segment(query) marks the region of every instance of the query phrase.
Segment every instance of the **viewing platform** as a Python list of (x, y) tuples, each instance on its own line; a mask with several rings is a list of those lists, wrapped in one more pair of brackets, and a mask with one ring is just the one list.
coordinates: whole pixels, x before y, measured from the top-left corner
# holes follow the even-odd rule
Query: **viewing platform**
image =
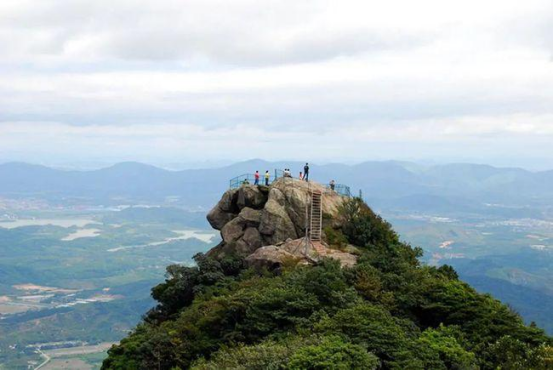
[[(229, 188), (232, 189), (238, 188), (245, 184), (254, 185), (255, 181), (255, 174), (251, 173), (246, 173), (230, 179), (229, 184)], [(333, 190), (330, 184), (324, 185), (328, 192), (335, 192), (342, 196), (348, 197), (352, 197), (350, 187), (344, 184), (340, 184), (336, 183)], [(297, 182), (304, 182), (298, 178), (290, 177), (284, 177), (284, 170), (276, 169), (270, 173), (270, 176), (268, 184), (270, 185), (274, 182), (279, 179), (284, 179)], [(260, 173), (259, 181), (258, 185), (263, 186), (265, 185), (265, 173)], [(315, 183), (324, 184), (316, 181), (313, 181)]]

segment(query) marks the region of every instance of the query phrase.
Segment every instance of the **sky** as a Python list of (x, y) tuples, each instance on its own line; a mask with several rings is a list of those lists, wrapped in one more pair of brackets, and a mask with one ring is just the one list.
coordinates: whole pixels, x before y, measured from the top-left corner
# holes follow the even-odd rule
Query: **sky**
[(322, 163), (396, 159), (430, 163), (469, 162), (540, 169), (553, 168), (553, 1), (496, 1), (420, 1), (202, 0), (93, 0), (1, 0), (0, 5), (0, 162), (23, 161), (54, 166), (91, 167), (125, 161), (138, 161), (166, 167), (193, 167), (259, 158), (274, 160), (296, 159)]

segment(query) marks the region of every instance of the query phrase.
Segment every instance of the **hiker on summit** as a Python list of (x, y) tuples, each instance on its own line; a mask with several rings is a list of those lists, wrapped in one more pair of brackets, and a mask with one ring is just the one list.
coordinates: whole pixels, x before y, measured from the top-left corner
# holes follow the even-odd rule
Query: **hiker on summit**
[(259, 183), (260, 175), (258, 170), (256, 170), (255, 175), (254, 185), (259, 185)]
[(270, 175), (268, 170), (267, 169), (264, 176), (265, 180), (265, 186), (269, 186)]
[(299, 176), (299, 180), (303, 180), (303, 172), (300, 171)]
[(330, 187), (333, 192), (335, 189), (335, 182), (336, 181), (332, 180), (330, 182)]
[(305, 181), (309, 181), (309, 166), (307, 162), (304, 167), (304, 174), (303, 178)]

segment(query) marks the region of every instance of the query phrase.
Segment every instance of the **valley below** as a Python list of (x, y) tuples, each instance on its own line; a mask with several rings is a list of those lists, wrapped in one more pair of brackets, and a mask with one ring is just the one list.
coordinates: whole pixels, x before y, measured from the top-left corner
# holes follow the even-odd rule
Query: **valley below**
[(191, 264), (193, 255), (206, 250), (217, 242), (218, 236), (205, 225), (196, 221), (196, 215), (181, 209), (173, 220), (160, 220), (151, 214), (160, 212), (160, 208), (122, 208), (115, 211), (83, 208), (78, 211), (70, 208), (64, 209), (5, 210), (0, 216), (0, 351), (0, 369), (97, 369), (110, 346), (126, 335), (139, 321), (141, 315), (155, 304), (150, 297), (150, 288), (162, 281), (166, 266), (172, 264)]
[(527, 323), (534, 322), (551, 334), (553, 333), (553, 319), (550, 314), (553, 310), (553, 221), (548, 219), (504, 218), (487, 215), (458, 215), (454, 217), (437, 217), (433, 215), (415, 214), (399, 214), (383, 212), (384, 216), (391, 222), (403, 239), (415, 246), (423, 247), (425, 254), (422, 260), (428, 264), (437, 266), (445, 264), (453, 266), (461, 278), (481, 292), (488, 293), (508, 304), (516, 311), (521, 314)]

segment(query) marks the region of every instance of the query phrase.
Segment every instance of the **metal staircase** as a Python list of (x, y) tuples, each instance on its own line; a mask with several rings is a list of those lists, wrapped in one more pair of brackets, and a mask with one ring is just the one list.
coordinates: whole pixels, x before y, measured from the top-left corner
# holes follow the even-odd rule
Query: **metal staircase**
[(322, 227), (322, 192), (314, 189), (311, 193), (311, 207), (309, 231), (310, 233), (310, 240), (314, 242), (316, 241), (319, 242), (321, 241)]

